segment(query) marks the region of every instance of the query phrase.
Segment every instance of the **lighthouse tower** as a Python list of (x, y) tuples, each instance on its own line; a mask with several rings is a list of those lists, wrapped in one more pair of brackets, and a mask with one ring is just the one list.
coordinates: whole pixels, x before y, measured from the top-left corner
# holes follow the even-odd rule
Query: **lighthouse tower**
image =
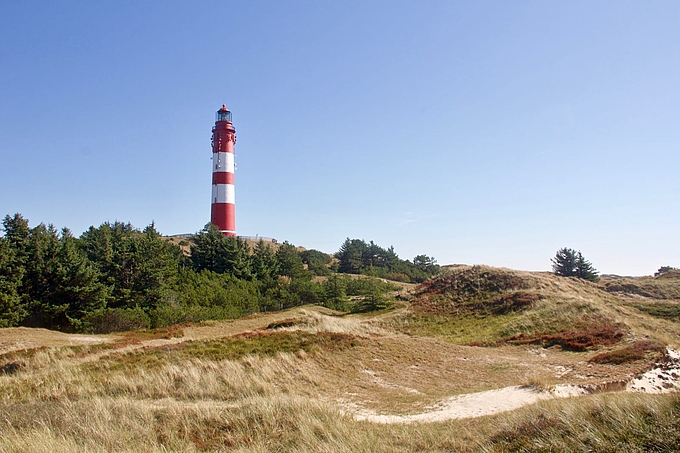
[(235, 219), (234, 160), (234, 145), (236, 141), (235, 129), (233, 126), (231, 113), (224, 104), (217, 112), (215, 125), (212, 129), (212, 164), (213, 171), (212, 176), (211, 223), (215, 224), (225, 236), (236, 236)]

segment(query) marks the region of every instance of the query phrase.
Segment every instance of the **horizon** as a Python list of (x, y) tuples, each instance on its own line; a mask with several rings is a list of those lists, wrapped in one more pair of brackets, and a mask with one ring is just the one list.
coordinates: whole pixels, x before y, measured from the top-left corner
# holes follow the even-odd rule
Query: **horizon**
[(77, 237), (90, 226), (120, 219), (140, 229), (153, 222), (164, 236), (199, 231), (210, 219), (210, 135), (215, 113), (223, 103), (231, 110), (236, 131), (236, 232), (243, 236), (265, 236), (333, 254), (348, 236), (392, 247), (405, 260), (422, 253), (436, 258), (439, 264), (472, 263), (526, 270), (547, 271), (558, 248), (579, 249), (600, 273), (633, 276), (651, 275), (661, 266), (679, 266), (680, 193), (677, 182), (680, 102), (680, 31), (674, 22), (680, 11), (678, 2), (574, 2), (567, 4), (483, 2), (462, 5), (444, 1), (311, 4), (307, 2), (228, 4), (213, 1), (198, 5), (151, 2), (110, 6), (72, 0), (64, 3), (6, 4), (1, 19), (0, 85), (1, 215), (20, 213), (34, 226), (41, 223), (70, 228)]

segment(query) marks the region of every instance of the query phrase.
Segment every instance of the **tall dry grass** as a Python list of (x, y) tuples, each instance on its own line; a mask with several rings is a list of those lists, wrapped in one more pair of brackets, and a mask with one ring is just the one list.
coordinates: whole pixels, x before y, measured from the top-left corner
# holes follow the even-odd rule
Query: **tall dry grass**
[(496, 432), (480, 443), (480, 450), (487, 452), (526, 451), (619, 452), (680, 451), (680, 395), (647, 395), (618, 393), (547, 402), (499, 417)]
[(577, 451), (616, 452), (677, 451), (680, 444), (680, 399), (677, 394), (654, 396), (620, 394), (547, 402), (518, 411), (484, 418), (437, 423), (384, 425), (355, 421), (349, 415), (340, 413), (335, 405), (313, 399), (281, 394), (270, 396), (250, 396), (233, 405), (212, 401), (142, 400), (128, 397), (110, 398), (95, 397), (77, 401), (63, 400), (6, 405), (0, 405), (0, 452), (110, 452), (227, 451), (250, 452), (286, 451), (305, 452), (364, 452), (465, 451), (502, 452), (511, 451)]

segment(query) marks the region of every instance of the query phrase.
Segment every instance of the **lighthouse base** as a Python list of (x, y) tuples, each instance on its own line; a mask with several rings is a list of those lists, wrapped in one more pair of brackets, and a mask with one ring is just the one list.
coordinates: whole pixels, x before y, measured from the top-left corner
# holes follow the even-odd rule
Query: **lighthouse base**
[(226, 236), (236, 236), (235, 221), (235, 205), (230, 203), (213, 203), (211, 210), (211, 222), (218, 227), (220, 231)]

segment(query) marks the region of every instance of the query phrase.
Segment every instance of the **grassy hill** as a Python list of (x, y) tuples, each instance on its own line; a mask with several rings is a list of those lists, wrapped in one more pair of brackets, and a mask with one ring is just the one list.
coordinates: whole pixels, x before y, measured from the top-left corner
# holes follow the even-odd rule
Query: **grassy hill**
[[(677, 364), (665, 347), (679, 349), (680, 278), (674, 274), (638, 279), (603, 279), (599, 284), (554, 275), (478, 266), (458, 266), (412, 290), (409, 301), (394, 302), (391, 310), (348, 316), (318, 307), (310, 306), (238, 319), (119, 334), (85, 336), (22, 328), (0, 329), (0, 451), (432, 451), (675, 451), (680, 443), (680, 397), (674, 392), (653, 395), (622, 391), (634, 380), (655, 367), (672, 371)], [(653, 391), (675, 386), (672, 378)], [(510, 411), (506, 403), (514, 401), (519, 409)]]
[[(560, 277), (548, 272), (528, 272), (479, 266), (458, 266), (445, 275), (432, 279), (419, 287), (410, 311), (395, 322), (395, 327), (407, 333), (434, 336), (458, 344), (478, 344), (532, 342), (545, 345), (545, 341), (559, 341), (555, 336), (572, 334), (585, 336), (583, 346), (576, 343), (562, 344), (566, 349), (582, 350), (612, 340), (632, 340), (647, 338), (666, 344), (677, 344), (677, 325), (662, 320), (678, 320), (676, 309), (680, 307), (680, 278), (669, 275), (632, 280), (604, 279), (599, 283), (573, 278)], [(592, 336), (592, 346), (586, 341), (588, 336)]]

